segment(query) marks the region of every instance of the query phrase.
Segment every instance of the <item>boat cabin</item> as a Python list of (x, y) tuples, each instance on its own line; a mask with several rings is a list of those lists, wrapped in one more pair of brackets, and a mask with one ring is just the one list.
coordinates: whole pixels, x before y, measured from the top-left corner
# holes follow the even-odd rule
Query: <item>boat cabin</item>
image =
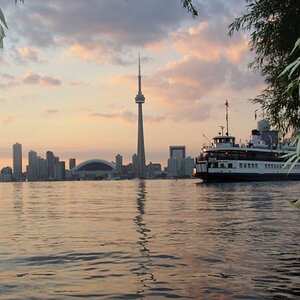
[(218, 148), (230, 147), (234, 147), (235, 145), (235, 137), (231, 136), (220, 136), (222, 135), (213, 138), (213, 147)]

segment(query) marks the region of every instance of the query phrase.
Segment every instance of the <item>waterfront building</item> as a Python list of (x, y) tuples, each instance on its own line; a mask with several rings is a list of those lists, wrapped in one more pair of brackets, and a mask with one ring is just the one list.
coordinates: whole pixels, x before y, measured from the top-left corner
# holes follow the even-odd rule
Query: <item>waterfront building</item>
[(69, 170), (72, 170), (76, 165), (76, 159), (74, 158), (70, 158), (69, 161)]
[(154, 163), (150, 162), (147, 166), (147, 178), (153, 179), (154, 178), (161, 178), (163, 176), (163, 172), (161, 170), (161, 164), (157, 163)]
[(18, 143), (17, 143), (13, 145), (13, 176), (16, 181), (20, 181), (21, 180), (23, 176), (22, 171), (22, 145)]
[(184, 176), (183, 173), (183, 168), (182, 163), (186, 156), (186, 146), (182, 145), (178, 145), (180, 146), (170, 146), (169, 149), (169, 154), (170, 156), (168, 160), (168, 177), (177, 177)]
[(58, 160), (55, 160), (54, 169), (54, 175), (53, 179), (59, 181), (65, 180), (66, 176), (65, 169), (65, 162), (63, 161), (59, 161), (59, 159), (57, 158)]
[(37, 161), (38, 162), (37, 152), (30, 150), (28, 153), (28, 164), (26, 168), (26, 176), (28, 181), (37, 181), (38, 179), (38, 175), (37, 177), (38, 172), (37, 169), (38, 165)]
[(185, 177), (192, 177), (193, 172), (194, 168), (194, 159), (191, 157), (187, 157), (183, 159), (182, 164), (182, 176)]
[(54, 179), (54, 165), (55, 157), (52, 151), (48, 151), (46, 152), (47, 168), (47, 179)]
[(170, 157), (175, 157), (179, 159), (179, 160), (183, 160), (186, 156), (186, 146), (180, 145), (182, 146), (170, 146), (169, 148), (170, 156), (168, 157), (172, 158)]
[(168, 177), (172, 178), (175, 177), (179, 177), (180, 174), (181, 162), (177, 157), (170, 157), (168, 160)]
[(110, 179), (113, 173), (115, 172), (116, 168), (115, 164), (109, 162), (104, 160), (98, 159), (91, 159), (93, 160), (88, 160), (83, 162), (75, 167), (72, 171), (72, 174), (74, 179), (88, 180), (93, 180)]
[(122, 174), (123, 159), (122, 155), (118, 154), (115, 159), (116, 161), (116, 169), (117, 173)]
[(135, 98), (135, 102), (137, 103), (138, 107), (138, 133), (137, 154), (137, 164), (136, 177), (141, 178), (145, 178), (146, 176), (146, 166), (145, 151), (144, 140), (143, 123), (143, 119), (142, 106), (145, 101), (145, 98), (142, 92), (141, 83), (141, 71), (140, 58), (139, 56), (138, 67), (138, 93)]
[(11, 182), (13, 178), (13, 172), (11, 167), (5, 167), (1, 169), (0, 176), (0, 182)]
[(66, 177), (65, 172), (65, 162), (59, 161), (59, 157), (56, 157), (51, 151), (47, 151), (46, 156), (48, 157), (45, 159), (38, 156), (36, 152), (31, 150), (28, 154), (28, 164), (26, 168), (26, 176), (28, 181), (35, 181), (58, 180), (65, 180)]
[(37, 159), (37, 177), (39, 181), (43, 181), (47, 180), (47, 160), (38, 156)]
[(130, 163), (126, 165), (123, 165), (122, 170), (122, 178), (131, 179), (135, 178), (136, 174), (133, 170), (133, 165), (134, 164)]

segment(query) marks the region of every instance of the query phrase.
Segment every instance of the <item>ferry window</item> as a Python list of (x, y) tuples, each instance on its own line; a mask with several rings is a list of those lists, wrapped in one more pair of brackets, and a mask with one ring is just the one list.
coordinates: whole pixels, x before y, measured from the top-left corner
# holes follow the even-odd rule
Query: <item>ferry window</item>
[(244, 167), (245, 168), (247, 168), (247, 164), (245, 162)]
[(258, 168), (258, 164), (255, 164), (255, 168)]
[(243, 166), (242, 162), (241, 164), (240, 162), (239, 167), (242, 168)]
[(233, 167), (232, 163), (228, 163), (228, 168), (232, 168)]
[(254, 164), (252, 162), (252, 168), (254, 168)]
[(224, 168), (226, 166), (222, 163), (220, 163), (220, 168)]
[(250, 163), (248, 163), (248, 168), (250, 168)]

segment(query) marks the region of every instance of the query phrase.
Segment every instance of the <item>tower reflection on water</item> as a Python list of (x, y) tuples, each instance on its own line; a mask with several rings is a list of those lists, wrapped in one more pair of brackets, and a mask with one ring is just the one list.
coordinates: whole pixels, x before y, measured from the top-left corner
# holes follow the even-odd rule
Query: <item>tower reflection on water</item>
[(138, 184), (137, 201), (137, 215), (134, 220), (134, 221), (137, 226), (137, 231), (139, 235), (139, 239), (137, 243), (139, 247), (140, 256), (138, 266), (137, 268), (133, 270), (133, 273), (137, 275), (138, 279), (142, 286), (137, 290), (138, 295), (144, 293), (147, 289), (151, 288), (150, 283), (156, 281), (154, 274), (151, 268), (151, 252), (149, 249), (149, 243), (153, 236), (150, 229), (144, 220), (144, 217), (146, 213), (146, 183), (144, 180), (140, 180)]

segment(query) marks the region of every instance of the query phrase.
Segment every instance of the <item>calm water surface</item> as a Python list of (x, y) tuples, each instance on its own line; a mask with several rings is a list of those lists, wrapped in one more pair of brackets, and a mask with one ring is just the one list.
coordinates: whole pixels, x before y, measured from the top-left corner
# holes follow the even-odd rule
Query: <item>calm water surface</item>
[(155, 181), (62, 182), (52, 183), (17, 183), (0, 185), (0, 299), (160, 299), (164, 298), (195, 299), (300, 299), (300, 209), (295, 208), (289, 201), (300, 197), (300, 182), (265, 183), (197, 184), (197, 180), (174, 180)]

